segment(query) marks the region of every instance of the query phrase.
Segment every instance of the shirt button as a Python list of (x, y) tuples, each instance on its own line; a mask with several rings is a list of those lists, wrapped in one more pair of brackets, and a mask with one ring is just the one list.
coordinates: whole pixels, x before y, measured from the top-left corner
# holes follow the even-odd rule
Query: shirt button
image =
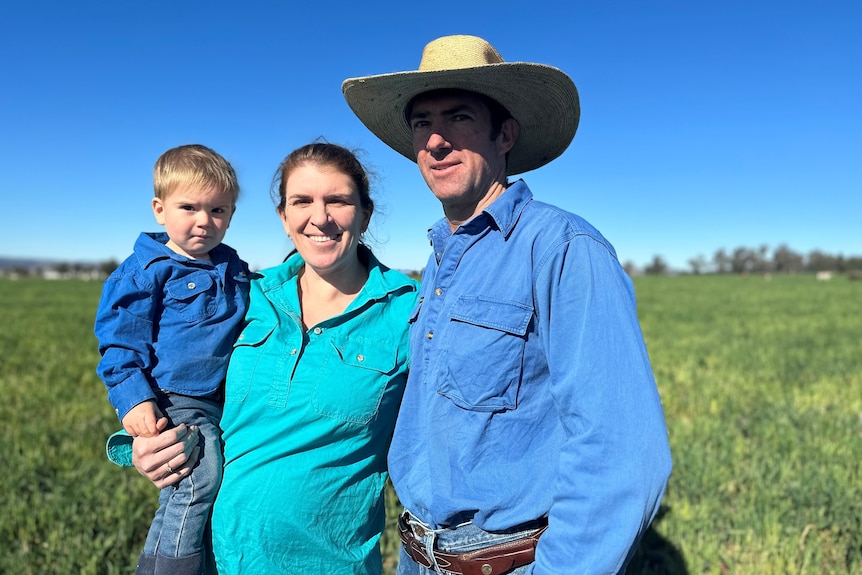
[(429, 340), (431, 340), (433, 337), (433, 332), (430, 332), (430, 331), (426, 334), (426, 338)]
[(315, 327), (313, 331), (314, 334), (316, 335), (320, 335), (323, 331), (323, 329), (319, 327)]
[(297, 348), (296, 350), (295, 348), (290, 350), (290, 355), (296, 355), (297, 353)]
[(365, 358), (364, 355), (360, 354), (359, 353), (356, 357), (357, 361), (362, 362), (364, 362)]
[(438, 296), (442, 295), (443, 291), (440, 287), (436, 288), (434, 293)]
[(188, 282), (187, 286), (189, 290), (190, 289), (194, 289), (196, 286), (197, 285), (193, 282)]

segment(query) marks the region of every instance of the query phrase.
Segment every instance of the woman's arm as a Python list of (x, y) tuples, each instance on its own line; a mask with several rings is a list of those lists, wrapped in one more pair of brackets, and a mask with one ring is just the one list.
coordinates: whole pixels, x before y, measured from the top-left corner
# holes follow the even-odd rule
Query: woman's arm
[(139, 473), (151, 481), (156, 487), (161, 488), (175, 484), (190, 474), (199, 457), (198, 436), (198, 427), (191, 427), (181, 424), (150, 438), (140, 437), (135, 438), (132, 445), (132, 461)]

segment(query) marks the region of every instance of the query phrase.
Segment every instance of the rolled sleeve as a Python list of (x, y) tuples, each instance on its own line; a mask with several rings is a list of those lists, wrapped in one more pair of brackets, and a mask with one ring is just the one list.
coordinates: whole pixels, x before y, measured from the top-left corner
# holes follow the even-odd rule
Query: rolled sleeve
[(134, 438), (124, 431), (118, 431), (111, 435), (106, 442), (106, 453), (109, 460), (116, 465), (123, 467), (129, 467), (133, 466), (133, 453), (132, 446)]

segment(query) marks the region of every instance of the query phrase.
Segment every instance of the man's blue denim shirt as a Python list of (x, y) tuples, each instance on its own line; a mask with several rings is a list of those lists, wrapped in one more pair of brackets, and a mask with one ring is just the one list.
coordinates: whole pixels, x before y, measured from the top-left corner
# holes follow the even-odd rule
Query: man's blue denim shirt
[(105, 281), (95, 323), (95, 332), (102, 358), (96, 371), (108, 388), (108, 396), (120, 420), (132, 407), (155, 396), (155, 389), (195, 396), (209, 395), (219, 390), (224, 378), (233, 344), (240, 330), (248, 305), (250, 270), (231, 247), (221, 244), (210, 252), (212, 263), (188, 258), (172, 251), (165, 245), (168, 239), (165, 233), (142, 233), (135, 243), (134, 252)]
[(514, 183), (484, 211), (452, 232), (444, 219), (428, 232), (434, 251), (425, 270), (411, 330), (411, 368), (388, 459), (391, 477), (403, 506), (433, 528), (454, 525), (468, 518), (487, 531), (503, 531), (546, 516), (550, 526), (539, 541), (533, 573), (615, 573), (623, 569), (658, 509), (672, 465), (662, 408), (638, 321), (632, 284), (605, 238), (582, 218), (534, 199), (524, 181)]

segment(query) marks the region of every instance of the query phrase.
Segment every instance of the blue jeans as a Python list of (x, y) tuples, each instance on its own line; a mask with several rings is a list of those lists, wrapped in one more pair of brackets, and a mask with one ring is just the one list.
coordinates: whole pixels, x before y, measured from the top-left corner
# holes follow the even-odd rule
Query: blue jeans
[[(433, 530), (411, 514), (408, 514), (408, 523), (413, 529), (415, 537), (424, 543), (426, 551), (429, 557), (433, 557), (432, 549), (450, 552), (465, 552), (530, 536), (539, 529), (530, 529), (523, 531), (502, 533), (488, 532), (476, 526), (471, 522), (466, 523), (453, 527)], [(400, 549), (399, 561), (396, 575), (447, 575), (448, 572), (442, 570), (436, 565), (432, 568), (427, 568), (416, 563), (405, 550), (403, 544)], [(533, 563), (509, 571), (504, 575), (526, 575), (532, 572)]]
[(221, 482), (223, 470), (223, 452), (219, 425), (222, 412), (222, 397), (194, 397), (171, 393), (159, 392), (157, 399), (158, 405), (174, 426), (181, 423), (199, 427), (200, 457), (191, 474), (176, 485), (160, 489), (159, 506), (149, 530), (143, 554), (167, 558), (180, 558), (198, 555), (205, 558), (209, 548), (208, 525), (213, 503)]

